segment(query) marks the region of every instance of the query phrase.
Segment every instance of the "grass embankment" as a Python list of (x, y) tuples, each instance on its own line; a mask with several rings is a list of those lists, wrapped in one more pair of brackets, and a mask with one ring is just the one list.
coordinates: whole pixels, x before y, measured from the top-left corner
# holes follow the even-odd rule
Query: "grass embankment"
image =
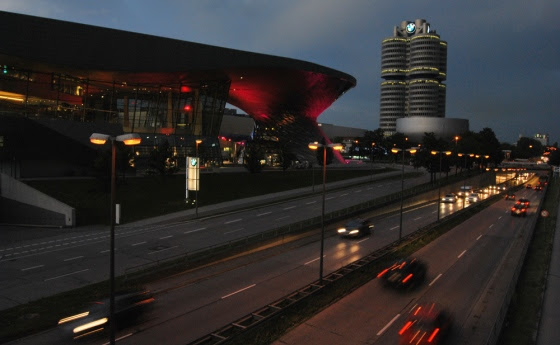
[[(322, 170), (317, 168), (312, 170), (267, 171), (255, 175), (247, 172), (233, 173), (204, 173), (200, 175), (199, 207), (233, 200), (305, 187), (309, 187), (310, 192), (314, 183), (316, 192), (320, 192), (322, 180)], [(192, 208), (185, 203), (185, 175), (173, 175), (169, 176), (130, 177), (118, 179), (116, 203), (121, 204), (121, 222), (124, 223)], [(94, 179), (82, 179), (80, 180), (42, 180), (26, 181), (29, 185), (75, 208), (78, 226), (94, 224), (108, 224), (109, 206), (109, 183)], [(372, 171), (368, 169), (338, 169), (328, 168), (327, 182), (331, 182), (371, 175)], [(388, 169), (372, 170), (375, 174), (391, 171)]]
[(535, 344), (537, 334), (547, 277), (551, 257), (557, 218), (557, 213), (560, 194), (560, 183), (559, 179), (553, 179), (549, 185), (543, 204), (542, 209), (549, 211), (549, 217), (545, 218), (539, 216), (530, 245), (527, 252), (525, 261), (517, 283), (516, 289), (509, 306), (506, 318), (498, 344), (505, 345), (524, 345)]

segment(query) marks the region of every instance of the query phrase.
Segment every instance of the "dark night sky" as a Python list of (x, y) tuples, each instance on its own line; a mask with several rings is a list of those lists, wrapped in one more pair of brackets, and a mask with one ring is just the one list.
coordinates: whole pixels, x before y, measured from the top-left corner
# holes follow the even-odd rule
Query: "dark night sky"
[(59, 0), (3, 0), (0, 4), (1, 10), (106, 27), (249, 51), (300, 59), (333, 68), (352, 75), (357, 79), (359, 85), (345, 94), (319, 117), (319, 122), (372, 130), (379, 128), (379, 98), (381, 41), (392, 35), (393, 27), (406, 20), (425, 19), (448, 44), (447, 99), (446, 117), (469, 119), (471, 131), (479, 131), (486, 126), (492, 128), (500, 141), (514, 143), (520, 135), (532, 136), (536, 133), (550, 134), (550, 143), (560, 142), (560, 96), (556, 90), (560, 85), (560, 41), (557, 37), (560, 30), (560, 1), (540, 0), (463, 1), (429, 0), (418, 1), (330, 0), (158, 0), (111, 0), (89, 1)]

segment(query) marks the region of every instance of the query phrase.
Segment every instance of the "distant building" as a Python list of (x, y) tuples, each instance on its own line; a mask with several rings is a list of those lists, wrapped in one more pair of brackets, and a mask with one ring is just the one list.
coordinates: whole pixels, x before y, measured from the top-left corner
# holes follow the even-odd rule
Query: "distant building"
[(549, 144), (549, 135), (547, 134), (542, 134), (536, 133), (538, 134), (535, 134), (533, 139), (537, 140), (538, 141), (544, 146), (548, 146)]
[(447, 42), (440, 39), (440, 37), (425, 19), (418, 19), (414, 21), (403, 21), (400, 26), (394, 28), (392, 37), (382, 40), (381, 66), (381, 77), (385, 80), (381, 83), (380, 106), (380, 127), (387, 136), (400, 132), (419, 139), (427, 132), (432, 132), (441, 137), (453, 136), (468, 131), (468, 120), (460, 119), (445, 119), (446, 105), (446, 87), (445, 83), (447, 70)]

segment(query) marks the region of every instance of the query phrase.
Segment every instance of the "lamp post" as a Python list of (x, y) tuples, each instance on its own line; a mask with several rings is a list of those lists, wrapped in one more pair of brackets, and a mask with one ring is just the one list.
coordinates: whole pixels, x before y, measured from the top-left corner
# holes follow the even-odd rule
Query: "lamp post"
[(401, 184), (401, 190), (400, 211), (399, 236), (399, 242), (401, 241), (402, 237), (402, 225), (403, 209), (403, 205), (404, 183), (404, 154), (406, 150), (412, 154), (416, 153), (417, 149), (415, 148), (404, 149), (393, 147), (391, 150), (392, 153), (396, 154), (401, 151), (402, 153), (402, 163)]
[(439, 154), (440, 161), (439, 168), (438, 189), (438, 196), (437, 217), (438, 222), (440, 218), (440, 214), (441, 194), (441, 180), (442, 160), (442, 154), (449, 155), (451, 155), (452, 151), (431, 151), (431, 154), (434, 155)]
[(372, 142), (371, 145), (371, 181), (373, 181), (373, 173), (374, 169), (373, 165), (374, 159), (374, 152), (375, 142)]
[[(457, 153), (458, 157), (463, 157), (463, 155), (465, 159), (464, 162), (464, 167), (466, 171), (467, 156), (468, 157), (474, 157), (474, 155), (473, 153), (467, 154), (461, 153)], [(468, 196), (464, 195), (463, 196), (463, 209), (465, 208), (466, 198)], [(463, 181), (464, 181), (462, 194), (463, 193), (465, 193), (466, 180), (464, 177)]]
[(324, 226), (325, 205), (326, 183), (326, 152), (328, 147), (338, 151), (342, 150), (343, 146), (340, 144), (321, 144), (317, 142), (308, 143), (308, 147), (312, 150), (318, 150), (321, 146), (323, 149), (323, 181), (322, 202), (321, 225), (321, 234), (320, 257), (320, 266), (319, 279), (321, 286), (323, 282), (323, 270), (324, 236), (325, 231)]
[(127, 146), (140, 144), (141, 140), (140, 136), (136, 133), (123, 134), (115, 137), (106, 134), (94, 133), (90, 137), (90, 142), (94, 144), (103, 145), (109, 140), (111, 141), (111, 184), (110, 207), (110, 310), (109, 314), (110, 332), (110, 344), (115, 345), (115, 320), (114, 316), (115, 310), (115, 257), (114, 253), (115, 231), (115, 207), (116, 185), (116, 141), (122, 142)]
[(195, 142), (195, 149), (197, 162), (199, 171), (196, 189), (195, 192), (195, 215), (197, 219), (198, 217), (198, 193), (200, 182), (200, 163), (198, 151), (198, 145), (203, 142), (202, 141), (201, 139), (197, 139)]
[[(460, 138), (459, 136), (455, 136), (454, 138), (455, 144), (455, 151), (457, 154), (457, 145), (458, 141)], [(457, 171), (458, 169), (457, 164), (455, 164), (456, 170), (455, 175), (457, 175)]]

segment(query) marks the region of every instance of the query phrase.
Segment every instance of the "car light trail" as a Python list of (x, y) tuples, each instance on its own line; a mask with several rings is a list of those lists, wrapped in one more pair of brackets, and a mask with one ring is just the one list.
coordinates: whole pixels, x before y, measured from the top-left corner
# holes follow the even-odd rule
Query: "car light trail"
[(377, 336), (379, 336), (383, 334), (400, 316), (400, 314), (397, 314), (390, 322), (377, 333)]
[(236, 294), (251, 288), (255, 286), (256, 286), (256, 284), (252, 284), (252, 285), (246, 287), (229, 294), (222, 297), (220, 298), (223, 299), (224, 299), (232, 296)]

